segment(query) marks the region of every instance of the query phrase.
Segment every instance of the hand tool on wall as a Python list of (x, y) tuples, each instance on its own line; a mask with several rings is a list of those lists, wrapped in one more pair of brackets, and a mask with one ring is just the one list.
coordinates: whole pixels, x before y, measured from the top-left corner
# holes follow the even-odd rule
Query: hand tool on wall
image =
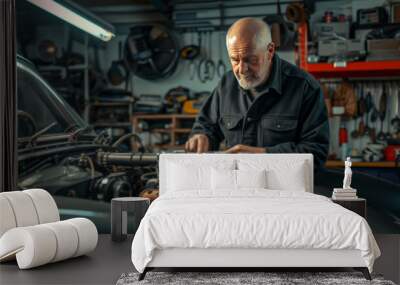
[(354, 140), (355, 139), (359, 137), (358, 128), (357, 119), (358, 121), (358, 116), (354, 116), (356, 117), (353, 117), (354, 127), (353, 131), (351, 132), (351, 136)]
[(328, 117), (332, 117), (332, 104), (331, 91), (330, 87), (326, 82), (325, 84), (321, 84), (322, 92), (323, 92), (325, 105), (327, 109)]
[(371, 118), (374, 110), (374, 100), (372, 94), (371, 88), (368, 88), (368, 92), (366, 98), (367, 119), (367, 125), (366, 127), (368, 131), (367, 130), (367, 135), (369, 135), (371, 141), (374, 142), (376, 141), (376, 128), (373, 127), (374, 124), (373, 123)]
[(359, 137), (364, 136), (365, 132), (364, 116), (366, 111), (366, 105), (363, 92), (364, 91), (362, 85), (360, 88), (360, 98), (358, 104), (358, 108), (361, 120), (360, 118), (360, 120), (358, 128), (358, 135), (361, 136)]
[(199, 60), (196, 66), (196, 68), (197, 76), (200, 82), (202, 82), (204, 83), (205, 81), (203, 82), (203, 77), (201, 73), (200, 66), (200, 65), (206, 58), (206, 56), (204, 54), (206, 48), (203, 46), (206, 41), (206, 37), (205, 36), (203, 41), (203, 34), (205, 34), (206, 33), (202, 31), (198, 31), (198, 39), (200, 51), (200, 55)]
[(185, 45), (180, 51), (180, 55), (181, 59), (188, 60), (192, 60), (196, 58), (199, 54), (200, 53), (199, 46), (193, 44), (193, 34), (191, 34), (191, 38), (190, 43), (189, 45)]
[(213, 59), (212, 52), (212, 36), (213, 32), (211, 31), (209, 31), (208, 36), (209, 36), (208, 43), (209, 59), (207, 63), (209, 72), (209, 79), (211, 82), (214, 78), (216, 72), (216, 68), (215, 63)]
[[(197, 44), (199, 52), (198, 56), (190, 62), (189, 69), (190, 76), (190, 80), (194, 80), (194, 79), (196, 75), (200, 59), (201, 59), (202, 55), (202, 38), (201, 33), (199, 30), (197, 33)], [(194, 36), (194, 33), (193, 34)]]
[(353, 116), (352, 115), (352, 119), (354, 123), (353, 131), (350, 134), (350, 136), (354, 139), (358, 137), (357, 121), (359, 114), (358, 105), (359, 97), (359, 93), (360, 91), (359, 86), (355, 85), (354, 88), (355, 99), (356, 105), (356, 109)]
[(384, 85), (382, 88), (382, 94), (379, 103), (379, 118), (381, 122), (381, 130), (378, 134), (377, 136), (377, 140), (382, 141), (384, 141), (386, 137), (384, 132), (383, 131), (383, 123), (386, 115), (387, 101), (387, 95)]
[(226, 70), (226, 66), (223, 60), (222, 53), (223, 55), (223, 38), (221, 35), (222, 32), (220, 30), (218, 33), (219, 55), (219, 59), (218, 61), (216, 71), (217, 69), (217, 73), (220, 78), (225, 74)]
[(365, 97), (365, 106), (366, 116), (365, 135), (370, 135), (371, 129), (369, 125), (369, 115), (372, 108), (372, 96), (370, 91), (368, 91)]
[(379, 112), (377, 108), (377, 107), (379, 100), (380, 97), (378, 97), (377, 90), (376, 86), (375, 85), (374, 91), (374, 95), (372, 105), (371, 118), (371, 122), (374, 123), (376, 122), (379, 116)]
[(214, 79), (215, 71), (215, 64), (213, 60), (212, 59), (212, 50), (211, 41), (212, 31), (205, 32), (205, 33), (207, 40), (207, 44), (206, 42), (205, 46), (208, 50), (208, 56), (205, 56), (200, 62), (198, 68), (198, 76), (201, 82), (204, 83), (207, 81), (210, 81)]
[(391, 139), (391, 134), (390, 130), (391, 124), (391, 120), (392, 114), (395, 112), (392, 112), (393, 106), (393, 91), (392, 84), (389, 82), (387, 85), (388, 94), (387, 105), (387, 114), (386, 119), (387, 117), (386, 124), (386, 131), (385, 136), (386, 136), (385, 140), (387, 140)]
[(190, 34), (190, 43), (189, 45), (185, 45), (180, 51), (180, 58), (186, 61), (189, 61), (189, 70), (190, 80), (193, 80), (195, 75), (196, 69), (195, 59), (199, 56), (200, 52), (200, 50), (199, 45), (195, 45), (194, 42), (194, 34), (193, 30)]
[(400, 112), (400, 94), (399, 85), (397, 84), (395, 84), (394, 91), (394, 95), (393, 93), (394, 99), (394, 109), (396, 113), (395, 117), (391, 120), (391, 123), (396, 133), (400, 131), (400, 116), (399, 118)]
[(356, 86), (355, 89), (356, 99), (357, 105), (356, 109), (357, 109), (354, 116), (353, 115), (354, 128), (352, 132), (351, 133), (351, 137), (354, 139), (359, 137), (358, 129), (358, 125), (357, 123), (359, 116), (359, 109), (360, 91), (360, 86)]
[(379, 111), (377, 107), (379, 103), (380, 97), (378, 94), (379, 89), (377, 84), (375, 84), (373, 89), (371, 86), (371, 88), (373, 91), (374, 97), (373, 95), (372, 105), (372, 109), (370, 117), (370, 121), (373, 126), (374, 124), (374, 128), (371, 129), (374, 130), (370, 132), (370, 137), (372, 142), (375, 143), (376, 143), (376, 128), (377, 130), (376, 124), (379, 117)]

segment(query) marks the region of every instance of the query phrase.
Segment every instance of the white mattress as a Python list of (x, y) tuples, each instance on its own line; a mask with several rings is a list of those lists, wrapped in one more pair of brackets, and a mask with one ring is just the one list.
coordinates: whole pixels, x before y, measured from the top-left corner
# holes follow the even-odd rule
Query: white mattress
[(196, 248), (200, 249), (215, 248), (280, 249), (334, 249), (359, 250), (366, 266), (372, 271), (374, 260), (381, 254), (367, 222), (360, 216), (332, 202), (328, 198), (310, 193), (294, 191), (283, 191), (260, 189), (249, 189), (227, 197), (199, 197), (196, 193), (189, 191), (174, 193), (166, 193), (153, 202), (142, 221), (134, 238), (132, 246), (132, 261), (137, 271), (142, 272), (153, 258), (156, 249), (183, 248)]

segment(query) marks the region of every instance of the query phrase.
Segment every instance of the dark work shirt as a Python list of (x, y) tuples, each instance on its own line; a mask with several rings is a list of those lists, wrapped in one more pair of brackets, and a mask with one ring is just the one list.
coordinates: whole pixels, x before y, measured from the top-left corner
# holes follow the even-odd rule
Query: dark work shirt
[(256, 94), (255, 98), (249, 91), (240, 87), (232, 71), (227, 72), (222, 78), (210, 97), (205, 101), (194, 124), (191, 135), (202, 133), (208, 136), (211, 146), (211, 150), (218, 150), (220, 142), (225, 139), (227, 147), (231, 147), (237, 144), (242, 144), (260, 147), (264, 147), (267, 153), (312, 153), (314, 157), (314, 166), (318, 167), (324, 164), (328, 153), (329, 143), (329, 127), (326, 107), (320, 85), (312, 76), (295, 66), (281, 59), (275, 54), (273, 59), (271, 72), (267, 82), (255, 88)]

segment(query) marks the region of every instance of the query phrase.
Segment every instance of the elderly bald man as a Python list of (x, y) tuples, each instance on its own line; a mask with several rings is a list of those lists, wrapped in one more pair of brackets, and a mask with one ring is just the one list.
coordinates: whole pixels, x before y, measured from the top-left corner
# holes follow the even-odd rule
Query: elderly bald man
[(228, 153), (310, 153), (314, 155), (315, 167), (321, 166), (325, 162), (329, 146), (329, 127), (327, 113), (319, 83), (311, 76), (297, 67), (279, 58), (275, 51), (275, 46), (271, 39), (271, 34), (268, 25), (261, 20), (250, 18), (244, 18), (235, 22), (227, 32), (226, 43), (232, 69), (224, 75), (210, 97), (206, 101), (203, 105), (196, 120), (189, 138), (185, 146), (186, 151), (199, 153), (218, 150), (221, 141), (225, 139)]

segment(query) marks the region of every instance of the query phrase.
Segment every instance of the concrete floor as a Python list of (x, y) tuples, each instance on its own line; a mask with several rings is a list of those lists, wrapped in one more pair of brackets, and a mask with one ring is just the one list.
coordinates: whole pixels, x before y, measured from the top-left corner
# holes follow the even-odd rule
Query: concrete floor
[[(119, 243), (112, 242), (109, 235), (99, 235), (99, 242), (95, 251), (88, 255), (28, 270), (19, 270), (15, 262), (9, 262), (0, 265), (0, 285), (19, 284), (115, 284), (121, 274), (125, 272), (130, 272), (135, 271), (130, 259), (130, 251), (132, 235), (126, 241)], [(382, 256), (376, 261), (375, 265), (374, 272), (383, 274), (385, 278), (393, 281), (398, 284), (400, 283), (400, 235), (386, 235), (376, 234), (376, 239), (382, 252)]]
[(135, 270), (130, 259), (131, 244), (133, 236), (121, 243), (116, 243), (111, 241), (110, 235), (102, 234), (99, 238), (97, 249), (87, 256), (83, 256), (27, 270), (19, 270), (16, 262), (9, 262), (0, 265), (0, 285), (19, 284), (100, 284), (115, 284), (121, 274), (125, 272), (131, 272)]

